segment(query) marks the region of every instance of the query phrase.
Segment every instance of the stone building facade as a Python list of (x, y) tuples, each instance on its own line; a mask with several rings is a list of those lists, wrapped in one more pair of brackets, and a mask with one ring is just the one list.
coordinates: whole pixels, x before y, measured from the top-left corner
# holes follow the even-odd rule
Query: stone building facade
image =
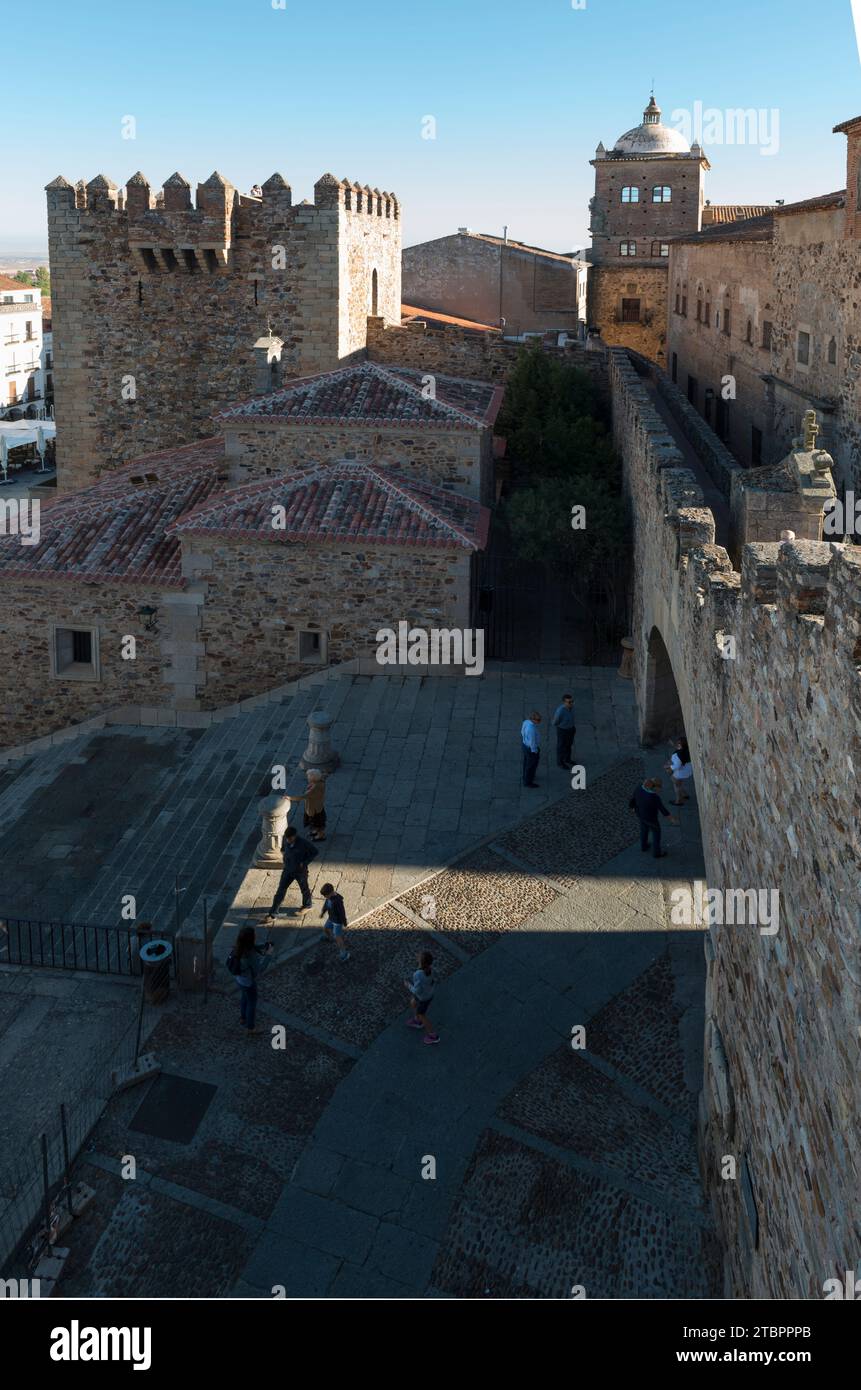
[(774, 217), (769, 214), (734, 224), (713, 226), (692, 237), (679, 238), (671, 244), (670, 262), (667, 370), (675, 383), (741, 463), (755, 468), (780, 456), (771, 442), (764, 375), (769, 369), (777, 309), (773, 280)]
[(854, 546), (780, 540), (781, 518), (774, 514), (772, 536), (743, 546), (740, 570), (715, 540), (715, 519), (625, 353), (612, 353), (614, 428), (633, 511), (636, 580), (633, 624), (635, 683), (644, 740), (651, 743), (686, 731), (693, 759), (709, 887), (728, 893), (778, 891), (777, 932), (729, 922), (729, 911), (705, 931), (707, 974), (705, 1069), (700, 1115), (702, 1168), (726, 1253), (726, 1294), (741, 1298), (821, 1299), (824, 1282), (857, 1267), (857, 1202), (861, 1184), (861, 1149), (852, 1140), (861, 1106), (857, 1032), (861, 1006), (858, 954), (861, 853), (858, 771), (861, 750), (861, 552)]
[(88, 488), (65, 493), (44, 508), (37, 543), (24, 545), (17, 534), (0, 535), (0, 576), (6, 601), (0, 623), (2, 747), (32, 741), (109, 712), (138, 705), (176, 718), (252, 697), (327, 665), (374, 656), (380, 628), (464, 629), (473, 625), (477, 600), (477, 557), (487, 544), (490, 513), (481, 498), (493, 496), (492, 425), (502, 397), (496, 385), (439, 377), (437, 398), (425, 400), (413, 376), (365, 363), (256, 397), (225, 418), (230, 447), (222, 435), (148, 455), (107, 473)]
[(406, 303), (503, 328), (505, 335), (516, 337), (528, 332), (564, 331), (575, 334), (585, 325), (587, 265), (583, 260), (531, 246), (503, 237), (490, 236), (463, 228), (456, 233), (403, 249), (403, 292)]
[[(669, 371), (742, 463), (749, 466), (768, 465), (786, 456), (808, 410), (815, 409), (821, 430), (819, 442), (833, 457), (837, 491), (861, 493), (861, 221), (857, 211), (860, 117), (835, 128), (848, 136), (847, 189), (772, 209), (763, 216), (674, 240), (670, 257)], [(731, 398), (723, 400), (722, 383), (731, 380)]]
[(669, 248), (672, 237), (701, 229), (704, 203), (704, 173), (710, 166), (699, 144), (688, 145), (681, 133), (661, 123), (661, 110), (652, 95), (640, 125), (622, 135), (608, 152), (601, 142), (591, 163), (595, 171), (595, 193), (590, 203), (592, 244), (589, 283), (589, 323), (608, 345), (627, 346), (664, 366), (666, 359), (666, 320)]
[(157, 194), (140, 173), (121, 190), (103, 175), (75, 188), (59, 177), (47, 189), (54, 320), (55, 412), (58, 429), (58, 485), (63, 492), (88, 485), (100, 468), (116, 466), (145, 453), (208, 435), (213, 410), (254, 390), (254, 361), (251, 345), (269, 330), (284, 343), (283, 367), (286, 375), (329, 369), (365, 350), (368, 314), (399, 323), (401, 298), (401, 211), (396, 196), (324, 175), (314, 187), (314, 202), (294, 205), (289, 185), (276, 173), (263, 185), (261, 197), (242, 194), (217, 173), (198, 186), (195, 206), (187, 180), (175, 173)]
[(294, 380), (276, 392), (229, 407), (217, 415), (217, 423), (224, 431), (231, 483), (237, 484), (277, 473), (299, 474), (325, 462), (359, 458), (397, 467), (402, 474), (452, 490), (489, 506), (494, 502), (493, 427), (502, 402), (503, 389), (494, 385), (365, 362), (333, 372)]

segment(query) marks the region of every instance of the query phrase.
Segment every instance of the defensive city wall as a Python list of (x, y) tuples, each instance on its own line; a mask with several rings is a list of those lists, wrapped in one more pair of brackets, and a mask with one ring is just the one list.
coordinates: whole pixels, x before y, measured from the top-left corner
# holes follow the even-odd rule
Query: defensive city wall
[(726, 1252), (726, 1294), (748, 1298), (822, 1298), (824, 1281), (857, 1268), (861, 1147), (856, 1140), (861, 1101), (859, 1056), (861, 857), (861, 547), (780, 538), (781, 529), (794, 529), (805, 475), (820, 468), (822, 456), (800, 449), (794, 457), (801, 480), (796, 495), (786, 491), (784, 524), (773, 505), (779, 491), (736, 510), (738, 569), (715, 539), (715, 520), (627, 353), (610, 352), (615, 440), (623, 462), (633, 521), (636, 578), (633, 610), (634, 676), (643, 740), (650, 745), (684, 731), (691, 745), (709, 889), (779, 890), (779, 930), (768, 935), (756, 925), (712, 924), (705, 937), (707, 968), (705, 1071), (700, 1110), (701, 1165)]

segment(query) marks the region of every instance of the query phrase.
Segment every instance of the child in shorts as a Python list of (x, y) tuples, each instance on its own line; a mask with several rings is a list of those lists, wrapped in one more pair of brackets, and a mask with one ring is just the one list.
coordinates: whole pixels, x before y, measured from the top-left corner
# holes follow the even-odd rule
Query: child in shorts
[(324, 935), (325, 939), (339, 946), (339, 960), (344, 963), (351, 957), (346, 945), (346, 934), (347, 920), (343, 898), (330, 882), (321, 886), (321, 894), (324, 900), (320, 915), (328, 918), (324, 924)]
[(413, 1018), (407, 1021), (407, 1026), (418, 1029), (423, 1029), (425, 1034), (424, 1041), (427, 1046), (440, 1042), (439, 1036), (434, 1030), (428, 1016), (434, 993), (434, 982), (432, 974), (433, 957), (430, 952), (424, 951), (418, 955), (418, 969), (414, 972), (412, 982), (404, 981), (404, 985), (410, 992)]

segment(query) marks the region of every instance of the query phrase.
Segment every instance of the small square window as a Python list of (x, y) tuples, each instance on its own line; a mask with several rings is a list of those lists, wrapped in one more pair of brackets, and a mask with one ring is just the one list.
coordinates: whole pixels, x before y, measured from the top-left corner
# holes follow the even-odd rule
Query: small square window
[(306, 630), (299, 632), (299, 661), (305, 664), (324, 664), (326, 660), (326, 634), (319, 631)]
[(56, 678), (64, 680), (96, 681), (100, 680), (98, 637), (98, 630), (94, 628), (75, 628), (55, 627), (52, 632), (51, 655), (51, 674)]

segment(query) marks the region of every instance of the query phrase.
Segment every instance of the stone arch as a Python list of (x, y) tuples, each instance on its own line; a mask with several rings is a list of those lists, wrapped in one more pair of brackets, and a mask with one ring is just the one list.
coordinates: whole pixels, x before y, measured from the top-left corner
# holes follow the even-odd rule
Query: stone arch
[(655, 625), (649, 636), (646, 657), (644, 700), (643, 743), (649, 746), (666, 741), (685, 732), (685, 722), (677, 685), (669, 653), (661, 633)]

